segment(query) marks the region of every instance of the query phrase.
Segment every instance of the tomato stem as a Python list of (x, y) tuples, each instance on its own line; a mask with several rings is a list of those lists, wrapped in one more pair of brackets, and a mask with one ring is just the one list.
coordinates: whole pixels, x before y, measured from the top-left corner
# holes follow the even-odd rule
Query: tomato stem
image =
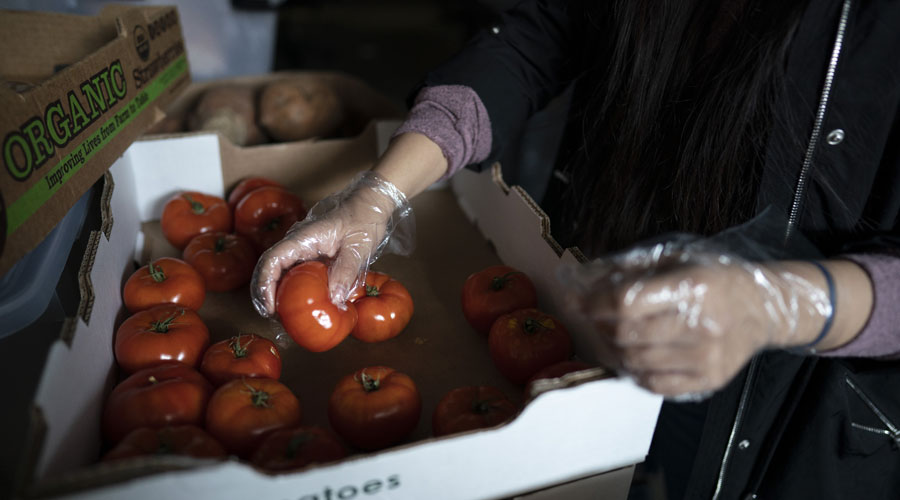
[(222, 253), (226, 248), (226, 241), (225, 236), (221, 236), (216, 239), (216, 240), (214, 248), (214, 252), (218, 254), (218, 253)]
[(232, 349), (233, 354), (235, 358), (242, 358), (247, 357), (248, 353), (247, 346), (253, 341), (253, 337), (251, 336), (249, 341), (245, 345), (241, 345), (240, 340), (240, 334), (236, 337), (232, 337), (229, 347)]
[(183, 194), (183, 198), (190, 204), (192, 212), (195, 214), (202, 214), (205, 212), (205, 208), (202, 203), (195, 200), (188, 194)]
[(155, 454), (162, 455), (170, 454), (174, 452), (174, 446), (171, 445), (166, 438), (161, 435), (162, 433), (158, 431), (157, 436), (159, 440), (159, 445)]
[(540, 329), (544, 329), (549, 330), (550, 328), (545, 325), (538, 320), (534, 318), (526, 318), (523, 323), (523, 331), (528, 334), (532, 334), (536, 333)]
[(179, 316), (184, 315), (185, 311), (184, 309), (180, 309), (180, 314), (174, 314), (160, 321), (155, 321), (151, 322), (150, 331), (156, 333), (167, 333), (171, 327), (175, 319)]
[(477, 414), (484, 414), (489, 413), (493, 406), (491, 400), (474, 400), (472, 406), (472, 411)]
[(366, 285), (365, 288), (366, 292), (366, 296), (372, 297), (376, 297), (380, 295), (380, 291), (377, 286), (371, 285)]
[(284, 459), (294, 459), (301, 447), (312, 440), (313, 436), (307, 432), (303, 432), (303, 433), (295, 435), (291, 438), (285, 451)]
[(262, 390), (255, 388), (244, 382), (245, 386), (250, 390), (251, 401), (254, 407), (259, 408), (266, 408), (270, 407), (270, 394)]
[(498, 291), (503, 289), (506, 285), (506, 284), (512, 280), (511, 276), (524, 273), (517, 271), (511, 271), (501, 276), (496, 276), (492, 278), (490, 286), (491, 290)]
[(364, 372), (362, 372), (359, 379), (357, 379), (361, 384), (363, 388), (367, 393), (375, 391), (379, 389), (380, 383), (380, 379), (374, 378), (370, 376)]
[(148, 272), (151, 277), (155, 282), (160, 283), (166, 280), (166, 275), (163, 269), (158, 265), (154, 266), (154, 262), (152, 260), (148, 265)]
[(280, 225), (281, 221), (281, 217), (280, 216), (274, 217), (270, 219), (264, 227), (264, 231), (273, 231), (277, 229)]

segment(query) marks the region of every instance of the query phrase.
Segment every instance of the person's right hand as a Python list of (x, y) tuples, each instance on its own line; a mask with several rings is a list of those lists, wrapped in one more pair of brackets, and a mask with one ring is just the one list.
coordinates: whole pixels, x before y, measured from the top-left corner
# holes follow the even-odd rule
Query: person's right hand
[[(409, 253), (412, 249), (414, 238), (412, 211), (405, 195), (393, 184), (369, 170), (358, 177), (345, 189), (322, 200), (313, 207), (305, 219), (294, 224), (283, 239), (263, 253), (256, 266), (251, 283), (252, 303), (263, 317), (272, 317), (275, 312), (275, 299), (277, 284), (282, 274), (298, 262), (325, 258), (331, 260), (329, 270), (329, 284), (331, 299), (336, 305), (343, 306), (350, 294), (363, 280), (370, 264), (376, 260), (390, 239), (393, 253)], [(407, 228), (391, 240), (391, 235), (402, 220)]]

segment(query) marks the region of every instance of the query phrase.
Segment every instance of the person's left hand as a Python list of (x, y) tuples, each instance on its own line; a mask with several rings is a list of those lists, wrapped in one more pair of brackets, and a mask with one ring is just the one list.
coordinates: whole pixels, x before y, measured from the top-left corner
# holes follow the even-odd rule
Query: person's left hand
[(791, 345), (799, 326), (821, 325), (830, 310), (826, 293), (799, 277), (767, 265), (750, 262), (724, 255), (679, 253), (656, 259), (651, 248), (647, 252), (633, 251), (621, 258), (593, 262), (583, 275), (581, 293), (573, 294), (574, 303), (595, 327), (607, 351), (602, 357), (613, 368), (633, 375), (640, 385), (654, 392), (668, 396), (697, 396), (724, 386), (758, 351), (769, 346)]

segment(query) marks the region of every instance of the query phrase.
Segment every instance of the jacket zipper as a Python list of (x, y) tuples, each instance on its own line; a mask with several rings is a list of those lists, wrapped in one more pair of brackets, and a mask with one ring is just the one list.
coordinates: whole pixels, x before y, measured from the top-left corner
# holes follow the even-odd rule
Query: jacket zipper
[(885, 425), (886, 429), (878, 429), (853, 423), (850, 424), (856, 428), (872, 432), (889, 435), (900, 447), (900, 429), (890, 421), (883, 411), (880, 410), (875, 404), (849, 377), (845, 377), (845, 382), (860, 398), (873, 412), (880, 421)]
[[(853, 0), (844, 0), (830, 60), (826, 74), (813, 128), (793, 198), (784, 240), (789, 239), (795, 231), (807, 186), (809, 173), (811, 168), (813, 155), (820, 138), (833, 83), (834, 77), (842, 48), (851, 6)], [(758, 358), (754, 357), (751, 362), (745, 382), (743, 386), (739, 404), (720, 467), (715, 490), (711, 500), (718, 500), (727, 477), (727, 468), (731, 458), (736, 437), (744, 416), (751, 386), (755, 375)], [(898, 439), (899, 434), (895, 434), (891, 437)]]
[(753, 357), (748, 370), (748, 374), (743, 386), (736, 415), (727, 443), (721, 464), (715, 490), (711, 500), (718, 500), (722, 490), (726, 476), (726, 471), (737, 435), (738, 430), (745, 412), (751, 386), (755, 377), (756, 369), (758, 362), (758, 357)]
[(826, 111), (839, 58), (841, 52), (851, 5), (851, 0), (844, 0), (834, 44), (817, 110), (813, 128), (800, 173), (792, 202), (787, 226), (785, 234), (785, 242), (791, 237), (796, 229), (805, 194), (807, 189), (809, 172), (812, 166), (812, 160), (821, 135)]

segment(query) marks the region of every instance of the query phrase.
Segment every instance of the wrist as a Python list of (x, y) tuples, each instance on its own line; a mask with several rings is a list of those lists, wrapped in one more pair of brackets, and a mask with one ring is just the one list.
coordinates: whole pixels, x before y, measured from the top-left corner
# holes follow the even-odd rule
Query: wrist
[(774, 325), (770, 343), (771, 347), (796, 350), (806, 350), (819, 344), (830, 331), (834, 313), (828, 281), (824, 273), (816, 264), (806, 261), (794, 261), (790, 262), (773, 262), (763, 267), (767, 280), (766, 287), (771, 290), (768, 294), (766, 307), (769, 314), (778, 318)]
[(409, 132), (399, 135), (392, 140), (388, 148), (378, 161), (373, 169), (379, 176), (393, 184), (398, 189), (408, 198), (412, 198), (442, 177), (447, 170), (448, 163), (439, 146), (430, 139), (422, 134)]
[(871, 279), (862, 267), (851, 261), (838, 259), (818, 261), (832, 277), (834, 294), (829, 294), (828, 279), (822, 269), (806, 261), (788, 261), (775, 264), (775, 268), (787, 277), (784, 281), (790, 286), (792, 281), (801, 287), (794, 286), (794, 296), (808, 313), (798, 317), (796, 334), (779, 339), (782, 347), (791, 347), (807, 345), (816, 340), (826, 325), (827, 317), (824, 305), (832, 305), (831, 314), (831, 324), (826, 333), (814, 346), (814, 353), (837, 348), (853, 340), (864, 328), (871, 313), (874, 302), (874, 295)]

